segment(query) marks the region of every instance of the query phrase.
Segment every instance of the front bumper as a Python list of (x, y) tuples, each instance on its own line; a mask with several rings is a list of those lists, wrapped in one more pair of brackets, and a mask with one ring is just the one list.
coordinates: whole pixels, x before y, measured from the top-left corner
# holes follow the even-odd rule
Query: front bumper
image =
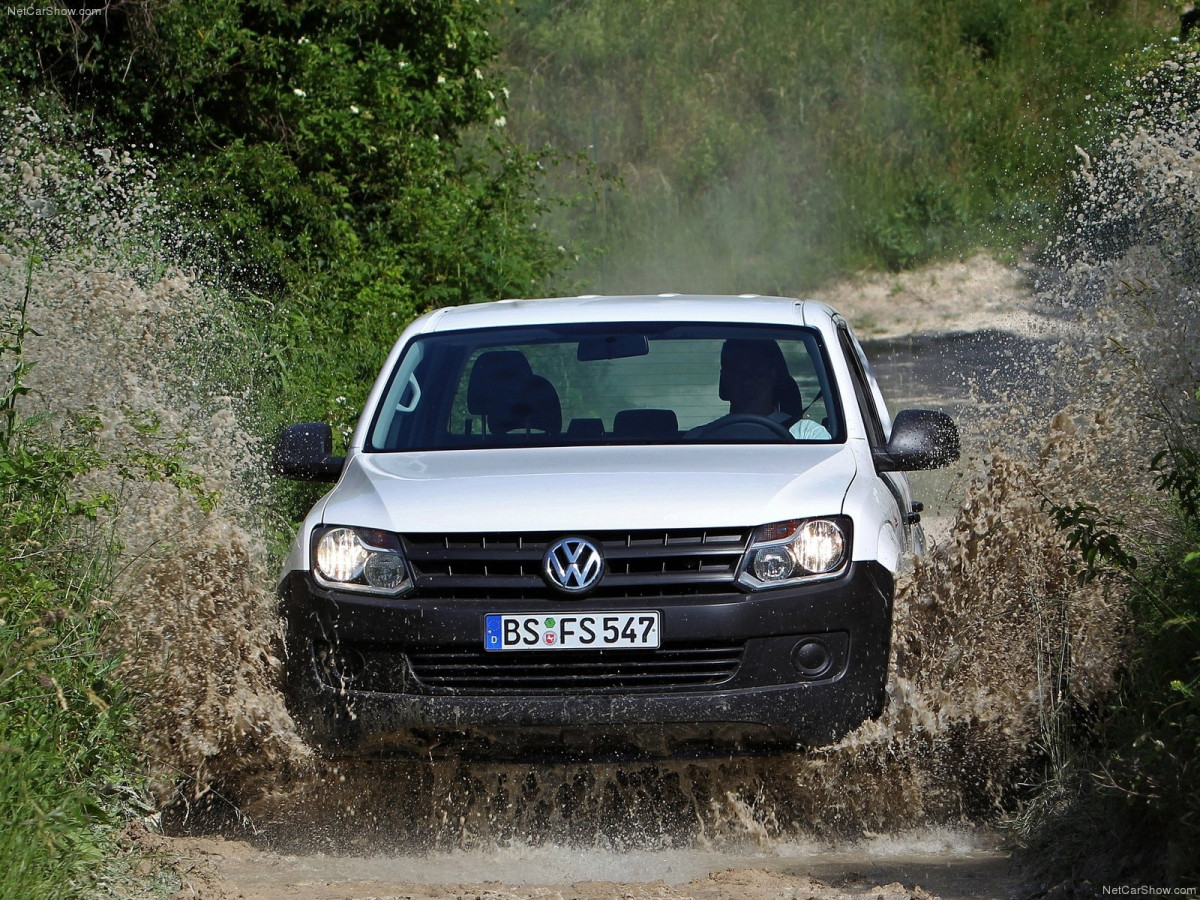
[[(281, 585), (282, 608), (288, 626), (290, 695), (294, 714), (318, 742), (335, 749), (419, 750), (434, 744), (480, 739), (495, 746), (633, 747), (669, 756), (715, 742), (729, 749), (832, 742), (882, 710), (890, 645), (893, 581), (889, 571), (875, 563), (854, 563), (843, 577), (823, 583), (756, 593), (612, 599), (441, 600), (426, 596), (386, 598), (331, 591), (316, 586), (306, 572), (290, 572)], [(537, 651), (530, 653), (483, 653), (484, 615), (499, 612), (562, 613), (632, 609), (658, 609), (662, 620), (662, 648), (658, 651)]]

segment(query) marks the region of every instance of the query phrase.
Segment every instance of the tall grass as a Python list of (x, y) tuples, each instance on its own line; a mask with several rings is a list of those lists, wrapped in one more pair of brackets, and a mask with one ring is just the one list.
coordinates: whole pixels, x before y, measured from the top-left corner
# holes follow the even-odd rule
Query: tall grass
[(23, 354), (28, 331), (24, 302), (4, 324), (0, 360), (5, 369), (0, 424), (0, 504), (5, 512), (0, 525), (0, 896), (51, 898), (92, 895), (117, 872), (109, 863), (116, 850), (117, 828), (136, 807), (139, 762), (129, 737), (130, 699), (112, 675), (117, 661), (105, 643), (113, 619), (105, 598), (116, 546), (96, 517), (113, 499), (102, 495), (78, 497), (72, 487), (76, 477), (103, 463), (91, 445), (87, 423), (75, 422), (53, 441), (37, 436), (37, 419), (23, 415), (24, 377), (32, 365)]
[(781, 3), (765, 0), (728, 3), (652, 0), (598, 4), (529, 0), (506, 23), (506, 58), (512, 90), (509, 126), (523, 140), (567, 150), (586, 148), (610, 179), (597, 201), (574, 208), (573, 219), (558, 222), (576, 239), (604, 250), (582, 261), (574, 276), (605, 292), (654, 289), (796, 291), (836, 274), (866, 267), (897, 269), (980, 245), (1016, 248), (1054, 215), (1076, 145), (1089, 146), (1094, 129), (1091, 114), (1119, 89), (1116, 65), (1129, 53), (1173, 33), (1178, 23), (1161, 7), (1125, 0), (1046, 0), (1030, 3), (977, 0)]

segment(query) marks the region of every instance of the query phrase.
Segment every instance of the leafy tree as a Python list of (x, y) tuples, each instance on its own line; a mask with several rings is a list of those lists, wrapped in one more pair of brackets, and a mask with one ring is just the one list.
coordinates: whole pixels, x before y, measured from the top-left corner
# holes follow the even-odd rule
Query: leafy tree
[(228, 276), (273, 303), (269, 341), (280, 364), (290, 414), (318, 414), (338, 396), (364, 394), (385, 352), (407, 319), (427, 308), (526, 293), (563, 255), (529, 223), (541, 208), (535, 193), (540, 161), (506, 138), (506, 88), (488, 69), (497, 51), (488, 4), (463, 0), (196, 0), (112, 0), (101, 15), (24, 17), (18, 30), (1, 40), (0, 78), (31, 94), (49, 87), (101, 140), (142, 145), (157, 158), (160, 172), (193, 218), (183, 248), (193, 262)]

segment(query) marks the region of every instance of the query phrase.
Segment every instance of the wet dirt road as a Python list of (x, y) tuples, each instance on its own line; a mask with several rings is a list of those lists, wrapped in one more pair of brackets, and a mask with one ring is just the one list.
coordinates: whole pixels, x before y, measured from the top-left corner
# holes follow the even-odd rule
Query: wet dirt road
[(369, 900), (409, 898), (416, 900), (551, 898), (586, 900), (778, 900), (789, 897), (828, 900), (866, 897), (888, 899), (939, 897), (948, 900), (1025, 897), (1034, 892), (1031, 880), (992, 834), (985, 832), (928, 832), (869, 839), (832, 849), (783, 844), (765, 851), (741, 853), (669, 850), (623, 854), (549, 847), (501, 849), (489, 852), (437, 853), (420, 856), (289, 855), (256, 847), (252, 841), (211, 838), (175, 838), (169, 850), (189, 859), (183, 896), (253, 900)]

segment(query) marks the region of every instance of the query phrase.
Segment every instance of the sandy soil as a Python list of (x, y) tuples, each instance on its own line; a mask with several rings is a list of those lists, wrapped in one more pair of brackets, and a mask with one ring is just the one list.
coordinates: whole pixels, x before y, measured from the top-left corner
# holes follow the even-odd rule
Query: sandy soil
[(846, 316), (861, 340), (912, 335), (976, 331), (993, 329), (1029, 337), (1040, 336), (1060, 324), (1035, 306), (1026, 274), (1016, 265), (1002, 263), (982, 254), (965, 260), (932, 266), (918, 271), (895, 274), (872, 273), (842, 281), (812, 293), (814, 298), (827, 302)]
[[(269, 842), (239, 833), (201, 832), (170, 837), (146, 832), (139, 840), (176, 872), (183, 886), (175, 897), (211, 900), (385, 900), (517, 900), (686, 900), (755, 900), (875, 898), (882, 900), (939, 897), (945, 900), (1029, 896), (1036, 892), (994, 835), (967, 830), (957, 833), (890, 836), (833, 848), (783, 845), (732, 853), (698, 849), (619, 854), (557, 847), (508, 848), (489, 852), (362, 856), (324, 851), (301, 856), (272, 849)], [(982, 256), (913, 273), (862, 276), (814, 294), (844, 312), (863, 340), (995, 330), (1027, 338), (1043, 337), (1062, 326), (1038, 311), (1021, 270)]]

